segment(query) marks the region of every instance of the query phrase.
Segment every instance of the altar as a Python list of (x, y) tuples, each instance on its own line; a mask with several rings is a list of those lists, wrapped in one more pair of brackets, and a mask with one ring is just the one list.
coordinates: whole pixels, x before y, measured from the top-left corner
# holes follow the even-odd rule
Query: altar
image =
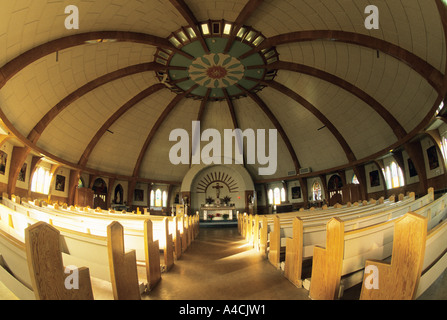
[(233, 214), (235, 207), (233, 206), (225, 206), (211, 205), (207, 206), (203, 204), (201, 208), (203, 220), (207, 220), (210, 218), (213, 220), (225, 220), (225, 219), (224, 215), (228, 215), (226, 216), (228, 220), (233, 220)]
[(212, 197), (207, 197), (207, 204), (201, 206), (201, 215), (203, 220), (214, 220), (212, 221), (221, 220), (233, 220), (233, 212), (235, 208), (235, 204), (228, 204), (231, 198), (227, 196), (223, 199), (220, 199), (220, 189), (225, 188), (218, 183), (214, 186), (212, 188), (216, 190), (216, 197), (215, 201)]

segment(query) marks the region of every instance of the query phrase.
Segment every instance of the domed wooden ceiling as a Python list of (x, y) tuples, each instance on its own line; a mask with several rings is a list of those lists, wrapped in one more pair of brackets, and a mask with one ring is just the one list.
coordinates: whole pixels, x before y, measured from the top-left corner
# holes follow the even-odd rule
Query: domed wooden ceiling
[[(0, 115), (4, 125), (24, 148), (76, 169), (98, 172), (127, 179), (180, 182), (190, 165), (171, 165), (168, 152), (174, 143), (169, 141), (169, 133), (178, 127), (191, 133), (192, 121), (201, 121), (201, 129), (278, 129), (278, 170), (274, 176), (258, 176), (258, 165), (245, 165), (255, 180), (280, 179), (309, 166), (316, 173), (350, 167), (378, 157), (412, 139), (429, 124), (446, 93), (446, 8), (441, 0), (428, 1), (408, 0), (397, 1), (293, 0), (137, 0), (66, 1), (32, 0), (26, 1), (7, 1), (0, 12)], [(365, 6), (375, 4), (381, 13), (379, 30), (365, 29)], [(67, 5), (76, 5), (79, 9), (79, 30), (67, 30), (64, 25)]]

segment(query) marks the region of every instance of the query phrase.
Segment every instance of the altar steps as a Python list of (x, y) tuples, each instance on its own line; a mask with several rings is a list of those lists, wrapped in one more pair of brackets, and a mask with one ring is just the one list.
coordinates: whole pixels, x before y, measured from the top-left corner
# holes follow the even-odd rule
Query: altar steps
[(200, 220), (200, 227), (203, 228), (230, 228), (237, 227), (237, 220), (214, 220), (208, 221), (210, 220), (204, 221), (206, 220)]

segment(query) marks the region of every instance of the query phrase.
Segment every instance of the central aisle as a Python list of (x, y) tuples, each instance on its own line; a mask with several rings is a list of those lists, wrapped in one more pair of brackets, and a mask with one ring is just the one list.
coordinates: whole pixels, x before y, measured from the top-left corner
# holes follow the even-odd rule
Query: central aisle
[(245, 240), (238, 233), (236, 228), (201, 228), (199, 236), (168, 273), (163, 273), (161, 282), (150, 294), (144, 295), (142, 299), (153, 300), (286, 300), (308, 300), (308, 291), (297, 288), (286, 279), (257, 252), (248, 245)]

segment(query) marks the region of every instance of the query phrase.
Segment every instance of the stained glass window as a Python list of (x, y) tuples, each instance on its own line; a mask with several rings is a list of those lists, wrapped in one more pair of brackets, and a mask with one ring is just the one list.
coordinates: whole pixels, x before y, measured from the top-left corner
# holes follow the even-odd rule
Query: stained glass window
[(154, 190), (151, 190), (150, 197), (150, 206), (153, 207), (154, 207), (155, 203), (155, 195)]
[(402, 169), (393, 161), (384, 171), (385, 179), (386, 177), (387, 188), (389, 189), (401, 187), (405, 185), (403, 173)]
[(268, 200), (269, 204), (273, 204), (273, 191), (271, 188), (268, 192)]
[(31, 189), (31, 191), (48, 195), (51, 181), (51, 177), (50, 170), (42, 167), (39, 167), (34, 173), (32, 180)]
[(160, 189), (157, 189), (155, 193), (155, 207), (162, 207), (162, 193)]
[(273, 192), (274, 196), (274, 205), (278, 205), (281, 204), (281, 199), (280, 190), (279, 188), (275, 188)]
[(312, 189), (313, 193), (313, 201), (320, 201), (321, 199), (321, 185), (316, 181), (313, 185)]

